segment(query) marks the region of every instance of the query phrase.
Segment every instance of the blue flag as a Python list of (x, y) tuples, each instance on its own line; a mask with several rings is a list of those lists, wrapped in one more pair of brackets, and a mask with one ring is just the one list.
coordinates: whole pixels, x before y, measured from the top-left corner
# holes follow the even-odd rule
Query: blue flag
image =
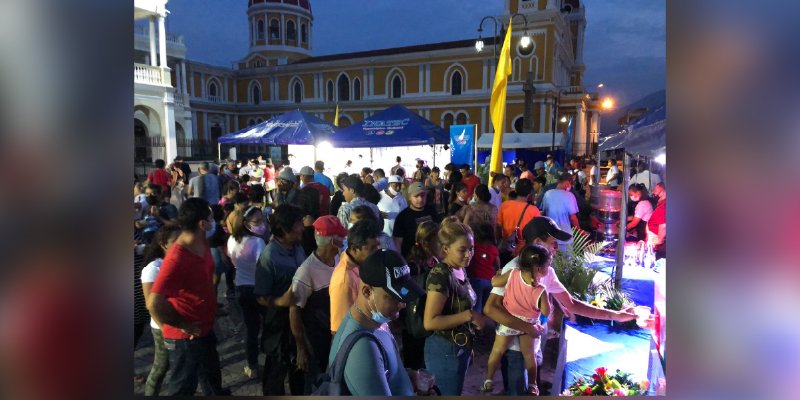
[(567, 128), (567, 139), (565, 149), (565, 156), (564, 161), (565, 165), (571, 156), (573, 137), (573, 119), (574, 118), (570, 117)]
[(456, 165), (469, 164), (474, 171), (475, 143), (475, 125), (451, 125), (450, 130), (451, 162)]

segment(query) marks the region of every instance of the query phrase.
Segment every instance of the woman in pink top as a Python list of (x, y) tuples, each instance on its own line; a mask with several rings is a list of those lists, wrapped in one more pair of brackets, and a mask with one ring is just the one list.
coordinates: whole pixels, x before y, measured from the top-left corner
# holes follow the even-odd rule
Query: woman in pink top
[[(505, 287), (505, 295), (503, 299), (503, 305), (513, 316), (533, 324), (537, 324), (540, 313), (539, 303), (545, 288), (538, 283), (534, 273), (536, 269), (548, 268), (553, 260), (550, 253), (545, 247), (538, 245), (530, 245), (523, 249), (518, 259), (520, 268), (514, 269), (503, 275), (497, 275), (492, 278), (492, 287)], [(523, 333), (500, 324), (497, 328), (495, 339), (488, 361), (487, 377), (482, 388), (483, 391), (491, 391), (493, 377), (502, 357), (510, 345), (514, 336), (519, 336), (519, 345), (529, 377), (536, 377), (537, 367), (533, 349), (534, 338)], [(528, 386), (529, 394), (538, 395), (538, 388), (534, 379)]]

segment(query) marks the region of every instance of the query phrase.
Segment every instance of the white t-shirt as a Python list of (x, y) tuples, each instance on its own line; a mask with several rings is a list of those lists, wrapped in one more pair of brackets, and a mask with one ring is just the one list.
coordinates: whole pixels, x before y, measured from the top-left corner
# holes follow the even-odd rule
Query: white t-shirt
[(654, 210), (651, 203), (647, 200), (643, 200), (638, 202), (635, 209), (634, 216), (646, 222), (649, 220)]
[[(334, 268), (326, 264), (318, 258), (316, 254), (312, 253), (300, 266), (295, 273), (292, 282), (292, 288), (295, 299), (295, 303), (299, 308), (304, 308), (309, 297), (315, 292), (325, 288), (329, 287)], [(339, 257), (337, 256), (334, 262), (334, 266), (338, 265)]]
[[(162, 257), (150, 262), (150, 263), (142, 269), (141, 276), (141, 281), (144, 285), (144, 283), (154, 283), (154, 282), (160, 271), (163, 261)], [(159, 330), (160, 328), (151, 317), (150, 324), (151, 328)]]
[(381, 191), (381, 199), (377, 205), (379, 210), (388, 214), (388, 218), (383, 219), (384, 223), (383, 232), (390, 236), (393, 234), (393, 227), (398, 214), (403, 210), (409, 206), (404, 196), (400, 193), (393, 198), (388, 195), (385, 191)]
[(227, 245), (228, 250), (228, 254), (236, 270), (235, 281), (236, 286), (255, 285), (255, 278), (256, 264), (259, 256), (266, 246), (264, 240), (258, 237), (248, 235), (243, 237), (241, 242), (237, 242), (233, 236), (229, 237)]
[[(606, 176), (606, 180), (607, 184), (611, 184), (609, 182), (613, 179), (617, 179), (614, 177), (618, 177), (619, 173), (619, 168), (615, 165), (613, 165), (608, 171)], [(614, 184), (615, 187), (619, 184)]]
[(630, 184), (637, 183), (641, 183), (647, 188), (648, 192), (657, 184), (662, 182), (661, 178), (656, 174), (651, 173), (649, 170), (648, 170), (635, 174), (630, 180)]
[(590, 178), (589, 183), (590, 185), (594, 185), (595, 183), (595, 176), (596, 178), (599, 174), (599, 170), (597, 166), (595, 165), (593, 165), (590, 170)]

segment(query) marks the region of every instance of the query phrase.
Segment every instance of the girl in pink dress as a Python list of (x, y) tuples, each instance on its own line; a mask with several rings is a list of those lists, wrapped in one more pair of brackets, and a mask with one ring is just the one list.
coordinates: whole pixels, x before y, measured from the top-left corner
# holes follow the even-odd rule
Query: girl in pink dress
[[(540, 314), (540, 299), (545, 291), (544, 287), (538, 284), (534, 271), (538, 269), (547, 269), (553, 260), (547, 249), (539, 245), (529, 245), (522, 250), (518, 259), (519, 267), (512, 270), (503, 275), (496, 275), (492, 279), (492, 287), (505, 287), (505, 294), (503, 298), (503, 304), (509, 313), (520, 319), (533, 324), (538, 323)], [(502, 357), (508, 349), (515, 335), (519, 338), (519, 345), (529, 377), (537, 376), (537, 367), (534, 351), (536, 339), (521, 332), (499, 324), (496, 330), (495, 340), (488, 361), (487, 377), (482, 389), (486, 391), (491, 391), (493, 377), (501, 361)], [(535, 377), (528, 386), (529, 394), (538, 395), (538, 388), (535, 382)]]

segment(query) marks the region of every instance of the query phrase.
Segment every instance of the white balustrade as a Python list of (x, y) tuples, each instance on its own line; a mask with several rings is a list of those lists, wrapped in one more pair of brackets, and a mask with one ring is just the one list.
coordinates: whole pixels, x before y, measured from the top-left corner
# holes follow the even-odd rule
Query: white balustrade
[(135, 83), (140, 83), (163, 86), (164, 85), (164, 81), (161, 68), (148, 65), (144, 64), (134, 63), (134, 79)]

